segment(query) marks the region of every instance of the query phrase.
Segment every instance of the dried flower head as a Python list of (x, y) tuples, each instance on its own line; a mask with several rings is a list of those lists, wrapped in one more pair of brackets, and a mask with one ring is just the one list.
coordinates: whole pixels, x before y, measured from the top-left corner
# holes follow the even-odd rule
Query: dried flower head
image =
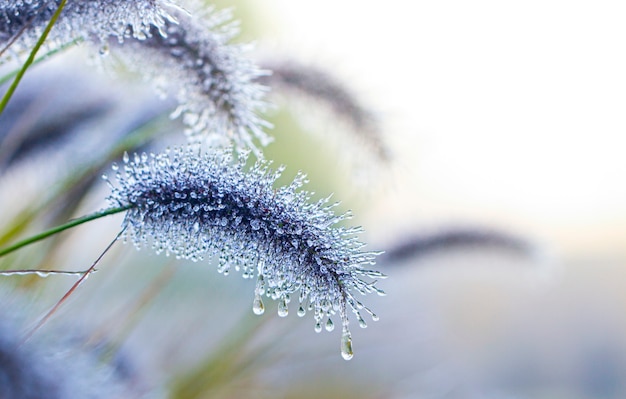
[(246, 46), (229, 43), (238, 32), (237, 25), (231, 21), (231, 13), (227, 10), (219, 12), (203, 9), (190, 15), (179, 10), (171, 11), (177, 22), (165, 21), (162, 35), (155, 26), (146, 40), (128, 40), (116, 50), (116, 54), (131, 68), (151, 77), (164, 93), (173, 92), (179, 103), (178, 109), (174, 112), (174, 116), (181, 116), (187, 127), (186, 132), (193, 141), (208, 138), (224, 141), (225, 137), (231, 138), (239, 149), (251, 149), (260, 156), (255, 140), (265, 147), (271, 140), (262, 128), (271, 126), (257, 114), (267, 106), (263, 100), (266, 88), (254, 80), (266, 73), (254, 65), (252, 61), (243, 56)]
[[(144, 39), (152, 34), (153, 29), (161, 29), (167, 21), (173, 20), (165, 8), (173, 3), (169, 0), (140, 0), (126, 1), (108, 0), (88, 1), (80, 0), (78, 1), (69, 1), (65, 6), (49, 37), (52, 44), (66, 44), (76, 39), (92, 40), (104, 44), (109, 37), (114, 36), (121, 42), (126, 38), (133, 37), (139, 39)], [(4, 47), (13, 39), (17, 39), (11, 48), (15, 53), (31, 47), (38, 38), (60, 4), (62, 0), (0, 0), (0, 48)]]
[(227, 274), (231, 268), (242, 271), (244, 278), (257, 277), (253, 310), (257, 315), (264, 312), (263, 295), (279, 301), (278, 315), (287, 316), (291, 295), (298, 294), (298, 315), (303, 316), (308, 310), (314, 314), (316, 331), (321, 331), (323, 323), (328, 332), (334, 329), (332, 315), (339, 314), (343, 328), (342, 354), (345, 359), (352, 358), (351, 337), (349, 329), (348, 309), (352, 310), (362, 327), (366, 326), (360, 312), (365, 311), (378, 318), (354, 297), (355, 292), (384, 294), (371, 279), (384, 277), (382, 273), (366, 268), (374, 264), (375, 252), (362, 252), (363, 245), (355, 236), (362, 229), (338, 227), (337, 223), (347, 219), (348, 215), (335, 215), (327, 199), (310, 204), (311, 193), (299, 190), (305, 181), (305, 176), (299, 173), (290, 185), (275, 190), (274, 183), (284, 169), (270, 170), (266, 161), (260, 161), (245, 172), (246, 155), (242, 155), (234, 163), (229, 149), (202, 155), (191, 149), (177, 149), (158, 155), (135, 155), (132, 160), (126, 157), (123, 172), (118, 170), (109, 200), (112, 206), (129, 208), (124, 221), (125, 237), (139, 247), (149, 245), (157, 251), (197, 261), (206, 256), (219, 256), (219, 272)]

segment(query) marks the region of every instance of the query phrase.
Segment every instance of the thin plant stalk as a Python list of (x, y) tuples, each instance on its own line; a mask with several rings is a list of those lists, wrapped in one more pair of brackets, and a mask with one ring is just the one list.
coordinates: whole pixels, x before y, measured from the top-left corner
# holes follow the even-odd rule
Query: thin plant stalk
[(158, 117), (135, 130), (127, 136), (108, 152), (108, 154), (82, 169), (75, 174), (65, 179), (58, 185), (59, 189), (46, 197), (38, 204), (22, 211), (15, 217), (9, 228), (0, 232), (0, 245), (5, 244), (22, 231), (45, 209), (60, 198), (69, 189), (89, 175), (94, 173), (101, 168), (112, 159), (122, 155), (129, 148), (137, 147), (146, 142), (153, 137), (158, 125), (169, 119), (167, 115)]
[[(65, 50), (71, 47), (84, 41), (84, 38), (79, 38), (67, 43), (62, 45), (58, 48), (53, 49), (41, 56), (36, 58), (33, 62), (31, 66), (36, 65), (52, 56)], [(17, 69), (1, 77), (0, 78), (0, 85), (4, 84), (9, 80), (14, 77), (19, 73), (19, 69)], [(2, 51), (0, 51), (0, 55), (2, 55)]]
[(82, 275), (88, 272), (87, 270), (83, 271), (70, 271), (56, 270), (34, 269), (15, 269), (13, 270), (1, 270), (0, 273), (1, 276), (15, 276), (30, 275), (35, 274), (41, 277), (47, 277), (50, 275)]
[(34, 61), (37, 53), (45, 41), (49, 33), (59, 17), (68, 0), (62, 0), (54, 14), (44, 30), (44, 31), (31, 51), (26, 61), (18, 73), (7, 91), (0, 102), (0, 114), (2, 114), (12, 96), (20, 82), (26, 71)]
[(19, 38), (26, 30), (30, 25), (32, 23), (32, 19), (22, 27), (9, 41), (6, 45), (6, 46), (1, 49), (0, 50), (0, 56), (2, 56)]
[(4, 256), (21, 248), (44, 239), (61, 232), (84, 223), (110, 215), (122, 212), (128, 210), (131, 206), (123, 206), (121, 207), (116, 207), (93, 213), (79, 218), (73, 219), (68, 222), (27, 238), (7, 247), (0, 249), (0, 257)]
[(22, 345), (29, 340), (52, 316), (69, 298), (73, 293), (86, 279), (92, 272), (94, 272), (97, 265), (104, 256), (106, 254), (119, 238), (124, 230), (122, 229), (92, 264), (63, 296), (40, 320), (28, 333), (26, 333), (22, 341)]

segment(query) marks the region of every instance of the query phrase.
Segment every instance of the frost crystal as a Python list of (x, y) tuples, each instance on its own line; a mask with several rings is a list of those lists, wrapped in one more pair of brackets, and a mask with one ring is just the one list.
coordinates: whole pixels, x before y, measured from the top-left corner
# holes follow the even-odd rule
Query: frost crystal
[[(173, 20), (163, 7), (172, 4), (169, 0), (136, 0), (130, 1), (108, 0), (76, 0), (67, 2), (49, 37), (52, 42), (58, 45), (67, 43), (76, 39), (94, 40), (99, 43), (104, 43), (111, 36), (117, 37), (120, 42), (129, 37), (144, 39), (152, 34), (152, 30), (162, 28), (166, 21)], [(6, 46), (12, 38), (20, 35), (12, 50), (22, 51), (32, 46), (50, 20), (62, 0), (0, 0), (0, 47)]]
[(204, 10), (191, 15), (178, 11), (172, 11), (177, 23), (166, 21), (163, 36), (154, 27), (151, 36), (145, 40), (126, 40), (118, 53), (129, 60), (127, 66), (152, 76), (164, 89), (175, 92), (179, 105), (174, 115), (181, 116), (187, 127), (186, 132), (193, 141), (207, 137), (220, 140), (230, 137), (239, 149), (248, 148), (260, 155), (254, 142), (256, 139), (263, 147), (272, 140), (261, 129), (270, 125), (256, 114), (266, 108), (263, 99), (266, 89), (254, 81), (264, 73), (241, 54), (246, 50), (243, 45), (228, 44), (239, 29), (231, 21), (230, 12), (212, 12)]
[(297, 294), (297, 314), (302, 317), (307, 311), (312, 312), (316, 323), (315, 330), (320, 332), (323, 324), (329, 332), (335, 328), (330, 316), (338, 314), (343, 326), (342, 355), (347, 359), (352, 357), (351, 338), (348, 326), (348, 309), (352, 310), (361, 326), (366, 326), (360, 312), (368, 312), (375, 321), (378, 317), (354, 297), (355, 292), (384, 294), (371, 279), (385, 277), (382, 273), (369, 269), (378, 253), (361, 251), (363, 245), (355, 236), (361, 229), (334, 226), (349, 215), (335, 215), (327, 199), (311, 204), (309, 192), (299, 190), (306, 180), (300, 173), (290, 185), (277, 189), (272, 186), (283, 170), (271, 171), (266, 161), (257, 162), (250, 170), (244, 172), (245, 154), (235, 162), (227, 149), (201, 155), (191, 150), (178, 149), (164, 154), (135, 155), (131, 161), (125, 156), (124, 172), (118, 170), (116, 174), (117, 185), (110, 183), (113, 192), (108, 198), (111, 206), (129, 207), (124, 222), (124, 235), (138, 247), (150, 244), (156, 251), (198, 261), (205, 256), (219, 256), (219, 272), (226, 274), (230, 269), (241, 270), (245, 278), (257, 277), (253, 310), (257, 315), (264, 312), (263, 295), (279, 301), (278, 314), (286, 317), (291, 296)]

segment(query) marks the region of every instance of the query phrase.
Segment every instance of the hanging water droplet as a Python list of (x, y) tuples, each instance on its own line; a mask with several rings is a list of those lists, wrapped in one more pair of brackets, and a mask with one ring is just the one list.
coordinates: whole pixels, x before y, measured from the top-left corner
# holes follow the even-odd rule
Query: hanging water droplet
[(305, 316), (306, 312), (304, 308), (301, 306), (300, 306), (297, 312), (297, 314), (300, 318), (301, 317)]
[(359, 326), (362, 328), (366, 328), (367, 326), (367, 324), (360, 313), (357, 312), (356, 314), (358, 319)]
[(344, 330), (342, 334), (341, 343), (341, 353), (342, 357), (346, 360), (348, 360), (352, 359), (353, 355), (352, 342), (351, 335), (347, 328), (344, 328)]
[(325, 326), (326, 331), (330, 332), (334, 330), (334, 324), (330, 318), (328, 318), (328, 319)]
[(260, 296), (261, 295), (256, 294), (253, 303), (253, 311), (256, 315), (260, 315), (264, 313), (265, 308), (262, 300)]
[(99, 54), (104, 57), (109, 55), (110, 49), (108, 44), (106, 43), (105, 43), (100, 47), (99, 51)]
[(123, 161), (124, 163), (128, 163), (129, 161), (129, 156), (128, 152), (125, 151), (123, 155)]
[(282, 317), (286, 317), (288, 314), (288, 306), (286, 302), (284, 297), (279, 301), (278, 306), (278, 316)]
[(316, 333), (320, 333), (322, 331), (322, 327), (320, 322), (318, 322), (320, 321), (316, 322), (314, 329)]

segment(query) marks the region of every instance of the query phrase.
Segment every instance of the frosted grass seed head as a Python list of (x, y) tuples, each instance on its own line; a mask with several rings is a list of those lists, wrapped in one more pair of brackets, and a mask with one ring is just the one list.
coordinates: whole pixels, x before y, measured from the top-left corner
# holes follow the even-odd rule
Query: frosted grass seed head
[(217, 257), (219, 261), (218, 271), (225, 274), (233, 268), (242, 272), (244, 278), (257, 278), (253, 306), (254, 314), (264, 313), (263, 296), (278, 300), (278, 313), (282, 318), (288, 314), (288, 303), (297, 295), (297, 314), (302, 317), (307, 311), (313, 314), (316, 331), (321, 331), (323, 324), (328, 331), (335, 329), (331, 316), (338, 315), (342, 325), (342, 355), (346, 360), (352, 357), (351, 335), (349, 329), (349, 311), (353, 312), (362, 328), (367, 326), (361, 314), (364, 310), (376, 320), (376, 316), (356, 298), (354, 294), (383, 293), (376, 285), (375, 279), (385, 277), (382, 273), (368, 268), (375, 263), (376, 252), (362, 252), (364, 245), (355, 237), (362, 229), (335, 226), (349, 215), (335, 215), (327, 199), (310, 203), (310, 193), (300, 190), (306, 179), (300, 173), (290, 185), (276, 189), (273, 185), (283, 170), (271, 171), (268, 161), (260, 161), (248, 170), (244, 170), (246, 154), (233, 161), (230, 148), (202, 155), (191, 149), (176, 149), (160, 154), (126, 156), (122, 170), (116, 170), (115, 183), (109, 182), (112, 192), (108, 199), (112, 207), (129, 207), (123, 223), (125, 240), (133, 242), (137, 247), (150, 246), (157, 251), (196, 261), (209, 257)]
[[(110, 44), (115, 47), (115, 55), (127, 68), (137, 71), (154, 82), (160, 92), (177, 98), (178, 107), (172, 116), (179, 116), (187, 127), (186, 132), (191, 142), (206, 141), (233, 144), (239, 149), (252, 149), (259, 158), (262, 152), (257, 147), (266, 145), (272, 140), (262, 129), (272, 126), (258, 115), (267, 107), (264, 98), (267, 89), (256, 80), (267, 73), (243, 56), (247, 46), (230, 43), (239, 30), (229, 11), (215, 11), (198, 2), (198, 9), (191, 14), (184, 11), (168, 0), (140, 0), (128, 1), (106, 0), (90, 1), (79, 0), (68, 2), (48, 37), (47, 46), (51, 51), (75, 40), (84, 40), (97, 44), (102, 54), (109, 54)], [(16, 1), (0, 0), (0, 64), (11, 55), (23, 53), (34, 45), (60, 4), (60, 0), (36, 1)], [(8, 46), (10, 51), (3, 55), (3, 48)]]
[[(311, 113), (311, 107), (324, 108), (331, 112), (334, 122), (343, 122), (352, 134), (354, 141), (344, 144), (350, 146), (359, 145), (368, 148), (376, 161), (391, 162), (391, 154), (385, 140), (382, 121), (374, 110), (367, 107), (348, 85), (338, 77), (333, 75), (332, 71), (293, 60), (276, 58), (270, 61), (262, 62), (261, 65), (273, 73), (260, 77), (259, 81), (271, 87), (273, 93), (287, 94), (286, 98), (281, 101), (291, 105), (301, 100), (303, 106), (301, 114), (306, 117)], [(313, 113), (312, 120), (320, 120), (319, 115)]]
[(186, 134), (192, 142), (205, 140), (230, 143), (234, 143), (237, 149), (252, 149), (258, 157), (262, 155), (256, 144), (266, 145), (272, 140), (262, 129), (272, 126), (258, 115), (267, 107), (264, 99), (267, 89), (256, 81), (258, 77), (268, 74), (244, 56), (247, 46), (230, 43), (239, 30), (229, 10), (217, 11), (203, 9), (190, 14), (177, 10), (171, 11), (177, 22), (166, 21), (161, 35), (154, 27), (152, 33), (146, 40), (128, 40), (116, 49), (116, 53), (128, 67), (148, 76), (158, 83), (160, 92), (173, 95), (178, 100), (178, 107), (172, 116), (180, 116), (186, 127)]
[[(114, 36), (120, 42), (128, 38), (145, 39), (152, 34), (153, 29), (161, 30), (167, 21), (174, 21), (167, 9), (173, 7), (173, 2), (169, 0), (135, 0), (131, 1), (103, 0), (93, 1), (78, 0), (67, 2), (57, 22), (48, 37), (50, 46), (54, 48), (78, 39), (93, 41), (105, 48), (108, 38)], [(13, 54), (18, 54), (32, 47), (61, 3), (61, 0), (0, 0), (0, 50), (15, 39), (10, 49)]]

